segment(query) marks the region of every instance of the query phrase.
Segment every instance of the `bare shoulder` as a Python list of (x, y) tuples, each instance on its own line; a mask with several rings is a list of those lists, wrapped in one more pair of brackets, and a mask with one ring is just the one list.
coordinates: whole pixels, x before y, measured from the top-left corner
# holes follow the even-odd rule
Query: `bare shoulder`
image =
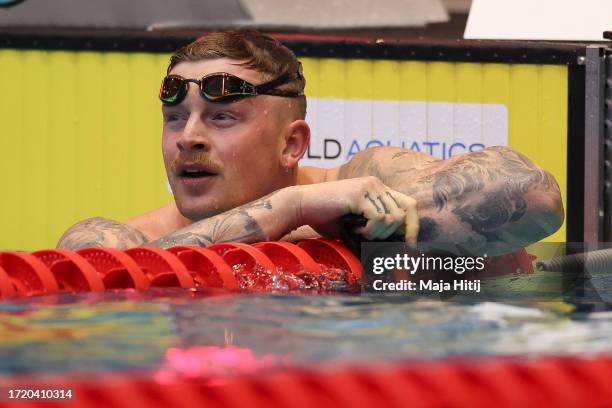
[(298, 168), (298, 177), (297, 184), (299, 185), (314, 184), (323, 182), (328, 181), (329, 173), (330, 169), (326, 169), (318, 167), (310, 166), (304, 166)]
[(148, 241), (148, 237), (137, 229), (126, 224), (106, 218), (100, 217), (94, 217), (79, 222), (68, 229), (59, 240), (57, 247), (65, 249), (76, 250), (88, 247), (110, 247), (120, 249), (124, 249), (140, 245)]
[(174, 201), (166, 205), (130, 219), (126, 221), (126, 224), (141, 231), (152, 240), (168, 235), (192, 223), (191, 221), (181, 215)]
[(424, 165), (441, 160), (428, 154), (418, 151), (391, 146), (380, 146), (366, 149), (354, 155), (348, 162), (337, 168), (336, 173), (336, 179), (342, 179), (358, 177), (373, 176), (379, 177), (383, 181), (394, 175), (398, 171), (406, 172)]

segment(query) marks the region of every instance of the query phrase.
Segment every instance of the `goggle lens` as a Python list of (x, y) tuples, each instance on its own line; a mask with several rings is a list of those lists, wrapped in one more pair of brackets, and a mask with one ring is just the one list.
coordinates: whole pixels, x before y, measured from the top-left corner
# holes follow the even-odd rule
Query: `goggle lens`
[(169, 76), (164, 78), (160, 91), (159, 97), (162, 102), (168, 104), (175, 104), (179, 103), (182, 98), (180, 97), (182, 89), (185, 85), (184, 79), (177, 77), (171, 77)]
[(252, 90), (252, 85), (251, 88), (251, 92), (248, 92), (248, 87), (245, 81), (235, 76), (227, 74), (220, 74), (216, 75), (213, 75), (203, 78), (201, 84), (201, 91), (204, 97), (211, 101), (229, 101), (256, 94)]

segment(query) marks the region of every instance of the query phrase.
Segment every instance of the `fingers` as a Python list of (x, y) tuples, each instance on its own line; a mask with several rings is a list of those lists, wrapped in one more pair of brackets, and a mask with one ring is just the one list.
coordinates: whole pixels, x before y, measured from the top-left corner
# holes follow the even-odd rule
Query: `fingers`
[(398, 192), (391, 193), (401, 208), (405, 211), (404, 220), (404, 232), (405, 242), (414, 249), (416, 248), (418, 234), (419, 232), (419, 221), (417, 209), (417, 203), (415, 199), (411, 197)]
[(379, 182), (378, 185), (374, 184), (364, 195), (361, 207), (362, 215), (368, 220), (366, 226), (355, 229), (355, 232), (362, 235), (368, 240), (381, 239), (385, 239), (395, 233), (400, 232), (404, 235), (405, 241), (412, 247), (416, 247), (417, 238), (419, 229), (417, 208), (416, 201), (411, 197), (390, 189), (383, 184)]

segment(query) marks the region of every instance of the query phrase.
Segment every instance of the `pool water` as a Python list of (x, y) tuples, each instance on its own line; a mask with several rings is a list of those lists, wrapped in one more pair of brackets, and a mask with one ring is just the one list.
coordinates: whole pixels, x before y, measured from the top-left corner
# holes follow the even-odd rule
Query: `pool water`
[(562, 301), (548, 301), (536, 303), (464, 302), (367, 295), (240, 294), (219, 291), (170, 288), (144, 291), (111, 291), (102, 293), (66, 294), (19, 299), (0, 303), (0, 376), (77, 373), (82, 372), (145, 372), (162, 381), (178, 376), (205, 377), (228, 376), (304, 366), (423, 359), (441, 359), (457, 356), (527, 356), (580, 354), (585, 355), (612, 351), (612, 311), (585, 312)]

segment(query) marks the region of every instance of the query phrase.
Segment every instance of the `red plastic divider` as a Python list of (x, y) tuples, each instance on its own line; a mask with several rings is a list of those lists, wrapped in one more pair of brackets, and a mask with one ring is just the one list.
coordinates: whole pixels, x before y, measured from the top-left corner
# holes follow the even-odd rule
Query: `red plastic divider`
[(379, 406), (383, 407), (464, 408), (483, 408), (612, 407), (612, 357), (606, 356), (584, 358), (569, 357), (548, 357), (531, 359), (497, 358), (389, 363), (374, 363), (366, 365), (344, 365), (339, 368), (326, 365), (297, 369), (292, 368), (248, 375), (214, 378), (203, 376), (190, 378), (182, 376), (160, 383), (148, 375), (108, 374), (37, 379), (32, 376), (0, 378), (0, 386), (12, 388), (73, 388), (76, 400), (69, 402), (73, 407), (91, 406), (143, 408), (151, 406), (230, 407), (268, 407), (272, 406), (334, 408)]
[(77, 253), (86, 259), (97, 271), (104, 283), (106, 289), (123, 289), (127, 288), (146, 289), (150, 283), (144, 273), (133, 259), (128, 255), (122, 251), (110, 248), (85, 248), (77, 251)]
[(278, 241), (276, 242), (262, 242), (251, 245), (265, 254), (276, 266), (281, 268), (286, 272), (294, 274), (302, 273), (306, 272), (311, 273), (320, 273), (321, 269), (321, 265), (316, 262), (307, 252), (300, 247), (291, 243)]
[(206, 248), (183, 246), (168, 248), (168, 251), (178, 256), (181, 261), (192, 274), (197, 287), (224, 288), (230, 290), (235, 290), (239, 289), (239, 284), (231, 268), (223, 259), (219, 254)]
[(258, 265), (266, 269), (272, 270), (276, 269), (274, 263), (263, 253), (250, 245), (242, 243), (225, 243), (221, 244), (215, 244), (206, 248), (218, 253), (236, 272), (238, 270), (247, 272), (251, 271)]
[(19, 296), (24, 296), (54, 293), (58, 291), (59, 287), (55, 278), (49, 269), (42, 261), (30, 254), (21, 252), (2, 252), (0, 255), (0, 265), (4, 270), (15, 290)]
[(18, 294), (12, 282), (10, 277), (4, 269), (0, 265), (0, 298), (5, 298), (17, 296)]
[(537, 256), (529, 254), (525, 248), (524, 248), (508, 254), (485, 258), (485, 267), (483, 271), (479, 273), (479, 277), (486, 277), (521, 274), (529, 274), (534, 272), (533, 266), (533, 262), (536, 257)]
[(349, 271), (354, 278), (358, 280), (363, 279), (363, 272), (360, 260), (345, 246), (340, 241), (328, 239), (320, 238), (318, 239), (309, 239), (300, 241), (297, 245), (307, 252), (316, 262), (328, 267), (341, 269)]
[(242, 288), (256, 291), (269, 290), (270, 286), (270, 272), (276, 271), (276, 265), (262, 252), (250, 245), (242, 243), (223, 243), (212, 245), (206, 248), (219, 254), (223, 259), (231, 268)]
[(56, 249), (52, 250), (43, 250), (34, 252), (31, 254), (41, 260), (50, 270), (56, 279), (61, 289), (63, 290), (80, 292), (85, 291), (101, 291), (105, 290), (104, 284), (96, 270), (85, 258), (73, 251), (62, 249)]
[[(300, 241), (297, 245), (285, 242), (263, 242), (250, 245), (242, 243), (225, 243), (212, 245), (207, 248), (179, 246), (167, 250), (151, 247), (132, 248), (124, 251), (108, 248), (86, 248), (75, 252), (61, 249), (39, 251), (29, 254), (21, 252), (10, 252), (0, 253), (0, 297), (23, 296), (55, 292), (59, 290), (74, 291), (95, 291), (124, 288), (144, 289), (150, 286), (179, 286), (185, 288), (200, 287), (223, 288), (231, 290), (245, 289), (260, 291), (295, 289), (339, 290), (338, 283), (346, 290), (353, 292), (359, 291), (363, 273), (360, 262), (347, 247), (337, 240), (319, 238)], [(533, 271), (532, 263), (533, 257), (523, 249), (511, 254), (487, 259), (488, 269), (494, 269), (490, 273), (497, 275), (516, 272), (529, 273)]]
[(172, 253), (160, 248), (154, 247), (139, 247), (125, 250), (124, 252), (132, 258), (138, 265), (150, 282), (151, 286), (161, 286), (168, 287), (179, 286), (185, 288), (193, 288), (195, 284), (193, 279), (185, 266), (177, 256)]

